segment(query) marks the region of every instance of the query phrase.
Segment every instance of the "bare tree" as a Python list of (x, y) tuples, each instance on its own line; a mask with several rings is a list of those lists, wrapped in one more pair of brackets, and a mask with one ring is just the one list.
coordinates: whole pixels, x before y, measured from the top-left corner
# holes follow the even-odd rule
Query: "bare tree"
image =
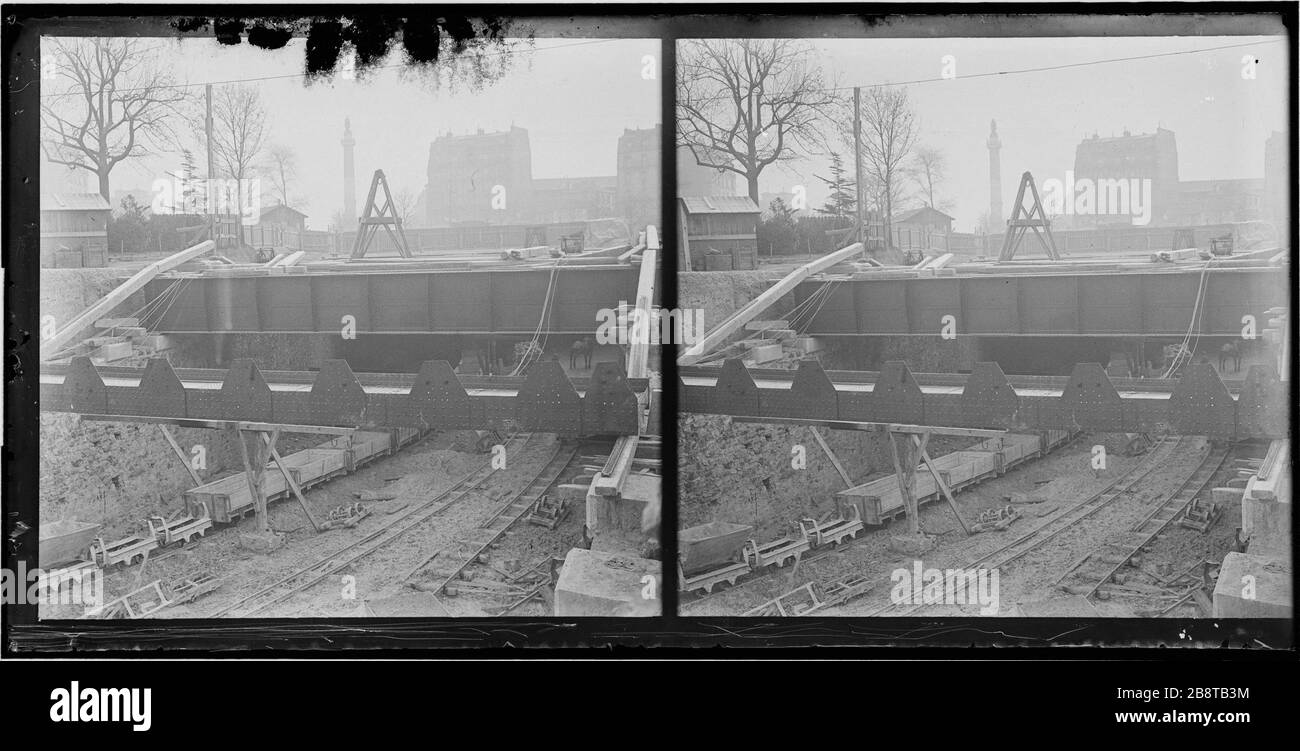
[(795, 40), (770, 39), (692, 40), (679, 43), (676, 118), (679, 143), (689, 149), (699, 165), (737, 173), (746, 179), (749, 197), (759, 203), (758, 179), (763, 170), (774, 163), (789, 161), (820, 148), (823, 140), (816, 123), (824, 115), (830, 114), (838, 98), (825, 81), (810, 44)]
[(155, 60), (156, 48), (134, 39), (57, 39), (47, 40), (53, 49), (56, 79), (50, 94), (42, 95), (42, 148), (49, 161), (96, 174), (99, 192), (106, 199), (110, 196), (109, 178), (114, 166), (129, 158), (149, 155), (149, 148), (175, 140), (172, 120), (188, 97), (184, 87), (179, 87)]
[[(873, 87), (862, 92), (861, 139), (864, 171), (880, 185), (883, 234), (887, 248), (892, 246), (892, 218), (894, 206), (902, 200), (903, 167), (915, 144), (917, 127), (915, 115), (908, 101), (906, 88)], [(845, 120), (849, 123), (847, 141), (852, 144), (852, 116)]]
[(214, 160), (227, 177), (236, 179), (238, 208), (244, 210), (244, 181), (251, 173), (252, 167), (261, 153), (264, 144), (267, 117), (258, 92), (254, 87), (243, 85), (222, 86), (215, 91), (213, 99), (213, 120), (212, 147)]
[(269, 176), (280, 202), (287, 207), (291, 205), (289, 189), (296, 177), (297, 162), (295, 153), (291, 147), (283, 144), (277, 144), (268, 149), (264, 162), (263, 169)]
[(919, 146), (915, 150), (910, 169), (911, 175), (920, 188), (925, 204), (931, 208), (941, 209), (940, 202), (936, 200), (936, 194), (937, 186), (943, 182), (946, 176), (947, 162), (945, 154), (937, 148), (926, 146)]
[(418, 207), (420, 198), (419, 194), (407, 188), (405, 188), (392, 195), (393, 208), (396, 214), (401, 220), (403, 226), (408, 226)]

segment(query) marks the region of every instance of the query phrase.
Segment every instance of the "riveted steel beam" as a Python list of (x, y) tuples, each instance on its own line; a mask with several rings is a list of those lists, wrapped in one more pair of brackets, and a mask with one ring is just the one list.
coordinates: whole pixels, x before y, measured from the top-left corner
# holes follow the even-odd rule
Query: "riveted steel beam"
[(958, 335), (995, 336), (1183, 337), (1189, 333), (1207, 336), (1240, 336), (1243, 316), (1249, 315), (1262, 322), (1270, 308), (1288, 303), (1287, 270), (1274, 266), (1204, 269), (1199, 266), (1184, 269), (1107, 269), (1104, 274), (1034, 269), (1031, 274), (995, 270), (989, 273), (966, 272), (959, 276), (873, 279), (868, 272), (851, 279), (837, 278), (829, 294), (821, 289), (829, 280), (815, 277), (799, 284), (791, 293), (797, 305), (820, 293), (826, 296), (805, 330), (809, 336), (846, 336), (939, 335), (948, 323)]
[[(816, 363), (805, 363), (799, 372), (746, 368), (738, 359), (721, 366), (688, 366), (679, 368), (682, 412), (725, 415), (778, 422), (794, 420), (815, 424), (903, 423), (941, 427), (1013, 430), (1080, 429), (1104, 432), (1170, 432), (1226, 439), (1272, 439), (1288, 436), (1289, 383), (1279, 382), (1268, 368), (1253, 369), (1245, 381), (1226, 385), (1208, 363), (1192, 364), (1179, 381), (1111, 379), (1097, 363), (1079, 363), (1069, 377), (1008, 377), (993, 363), (979, 363), (971, 374), (913, 374), (903, 362), (889, 362), (879, 372), (823, 371)], [(829, 395), (819, 390), (819, 398), (798, 400), (795, 383), (819, 384), (824, 379), (835, 393), (836, 415), (828, 416)]]
[(235, 360), (229, 370), (174, 369), (164, 360), (152, 360), (145, 368), (97, 367), (83, 356), (65, 365), (47, 365), (41, 371), (41, 408), (46, 411), (71, 412), (108, 420), (115, 416), (136, 421), (234, 421), (342, 428), (415, 427), (430, 429), (491, 429), (517, 425), (529, 430), (576, 435), (626, 435), (638, 432), (637, 393), (649, 387), (645, 379), (626, 379), (614, 364), (599, 365), (593, 378), (572, 382), (556, 361), (538, 362), (525, 377), (459, 377), (446, 361), (425, 362), (418, 374), (354, 374), (343, 360), (326, 361), (319, 372), (261, 371), (252, 360)]

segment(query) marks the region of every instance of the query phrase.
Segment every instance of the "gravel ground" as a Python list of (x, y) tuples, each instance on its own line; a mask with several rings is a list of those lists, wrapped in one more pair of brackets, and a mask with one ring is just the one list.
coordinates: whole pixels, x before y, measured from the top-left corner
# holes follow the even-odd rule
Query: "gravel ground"
[[(1038, 525), (1042, 517), (1072, 506), (1105, 488), (1115, 478), (1143, 461), (1145, 457), (1124, 457), (1113, 449), (1117, 440), (1107, 435), (1084, 436), (1049, 456), (1020, 466), (1011, 472), (956, 494), (964, 517), (973, 520), (980, 511), (1004, 505), (1006, 496), (1028, 492), (1048, 498), (1044, 503), (1019, 506), (1026, 514), (1005, 530), (964, 537), (950, 508), (942, 501), (921, 507), (921, 530), (936, 537), (936, 547), (923, 556), (924, 568), (957, 568), (994, 551)], [(1209, 449), (1201, 442), (1191, 451), (1162, 462), (1136, 489), (1082, 523), (999, 571), (1000, 614), (1007, 615), (1014, 602), (1036, 600), (1055, 593), (1052, 583), (1070, 564), (1116, 535), (1126, 532), (1189, 476)], [(890, 537), (905, 531), (905, 519), (867, 533), (852, 545), (783, 570), (742, 581), (737, 587), (704, 598), (684, 599), (683, 614), (695, 616), (738, 614), (811, 581), (828, 582), (852, 574), (866, 575), (875, 581), (869, 594), (818, 615), (868, 615), (889, 605), (893, 570), (912, 567), (914, 559), (889, 549)], [(1185, 559), (1189, 549), (1172, 547), (1178, 543), (1201, 551), (1198, 541), (1187, 541), (1187, 535), (1202, 536), (1177, 526), (1165, 530), (1149, 560), (1176, 562)], [(1108, 468), (1099, 479), (1090, 468), (1091, 447), (1098, 442), (1110, 446)], [(1145, 607), (1142, 603), (1112, 602), (1099, 604), (1101, 615), (1132, 615)], [(1227, 511), (1209, 537), (1221, 545), (1222, 531), (1233, 534), (1232, 511)], [(973, 615), (959, 609), (931, 606), (913, 615)], [(1192, 561), (1174, 567), (1175, 572), (1185, 569)]]
[[(205, 617), (374, 532), (397, 515), (437, 495), (489, 460), (486, 455), (451, 450), (452, 436), (439, 434), (407, 448), (397, 455), (372, 462), (356, 472), (304, 492), (313, 514), (320, 518), (340, 504), (353, 502), (352, 492), (382, 488), (397, 491), (398, 499), (367, 503), (373, 512), (356, 527), (315, 534), (297, 503), (289, 499), (271, 505), (271, 528), (288, 534), (286, 545), (268, 555), (251, 552), (238, 545), (239, 535), (255, 530), (254, 519), (212, 529), (207, 536), (185, 547), (156, 551), (141, 577), (139, 564), (112, 570), (106, 578), (106, 599), (113, 599), (155, 579), (171, 580), (208, 571), (224, 580), (221, 588), (194, 602), (161, 610), (153, 618)], [(523, 489), (554, 453), (557, 438), (549, 434), (536, 434), (515, 458), (484, 486), (376, 552), (283, 603), (258, 612), (259, 617), (342, 617), (371, 615), (365, 603), (413, 593), (395, 579), (436, 550), (450, 547), (455, 539), (480, 525), (514, 493)], [(530, 565), (545, 555), (562, 555), (580, 535), (582, 514), (579, 508), (555, 531), (525, 524), (517, 525), (500, 547), (496, 557), (518, 556), (521, 565)], [(462, 596), (455, 598), (422, 598), (428, 615), (444, 615), (439, 603), (451, 615), (483, 616), (488, 608), (506, 604), (499, 599)], [(42, 618), (80, 617), (80, 607), (42, 608)]]

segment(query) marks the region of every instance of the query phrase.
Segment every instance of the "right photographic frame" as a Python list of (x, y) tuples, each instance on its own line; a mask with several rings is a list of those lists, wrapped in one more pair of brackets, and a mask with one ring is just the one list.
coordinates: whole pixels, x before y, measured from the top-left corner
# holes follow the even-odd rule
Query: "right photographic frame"
[(840, 18), (804, 19), (788, 37), (765, 33), (676, 40), (677, 305), (695, 316), (694, 334), (679, 345), (677, 571), (682, 616), (1148, 619), (1292, 619), (1291, 453), (1293, 80), (1287, 30), (1278, 16), (1240, 14), (1207, 19), (1188, 16), (977, 16), (876, 26), (863, 38), (848, 38)]

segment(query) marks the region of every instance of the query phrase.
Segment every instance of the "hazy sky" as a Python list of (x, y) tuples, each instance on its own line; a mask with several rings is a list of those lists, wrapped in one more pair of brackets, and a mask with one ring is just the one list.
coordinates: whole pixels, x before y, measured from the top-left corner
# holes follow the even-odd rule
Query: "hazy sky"
[[(987, 124), (996, 118), (1002, 142), (1002, 197), (1009, 212), (1020, 172), (1031, 170), (1039, 182), (1073, 167), (1075, 146), (1087, 135), (1153, 132), (1158, 125), (1176, 132), (1181, 179), (1263, 177), (1263, 144), (1270, 132), (1287, 130), (1287, 47), (1279, 37), (1113, 38), (1075, 38), (818, 40), (812, 43), (828, 76), (842, 88), (939, 78), (945, 54), (956, 57), (957, 78), (907, 85), (920, 125), (920, 142), (944, 150), (949, 167), (940, 198), (951, 201), (958, 231), (970, 231), (988, 206)], [(292, 145), (299, 159), (294, 202), (309, 214), (308, 226), (322, 229), (342, 203), (341, 140), (344, 116), (351, 116), (355, 139), (358, 203), (362, 202), (372, 170), (384, 168), (394, 190), (420, 191), (425, 184), (429, 142), (439, 133), (506, 129), (513, 123), (530, 131), (534, 177), (615, 175), (617, 140), (625, 128), (646, 128), (660, 122), (659, 81), (642, 77), (644, 55), (658, 55), (658, 40), (541, 39), (519, 52), (512, 74), (479, 92), (435, 91), (421, 82), (400, 80), (399, 67), (376, 72), (370, 80), (307, 84), (299, 76), (256, 82), (271, 120), (267, 143)], [(302, 39), (275, 53), (204, 39), (159, 41), (175, 77), (201, 93), (203, 82), (299, 74), (302, 69)], [(822, 205), (827, 191), (813, 174), (827, 175), (825, 155), (767, 169), (760, 189), (774, 192), (805, 184), (812, 206)], [(145, 189), (180, 163), (176, 156), (130, 160), (113, 171), (112, 189)], [(982, 78), (978, 74), (1246, 44), (1250, 47)], [(1255, 81), (1241, 78), (1242, 57), (1249, 54), (1260, 60)]]
[[(344, 117), (350, 117), (354, 136), (358, 211), (362, 206), (373, 169), (383, 169), (394, 191), (424, 189), (429, 145), (437, 134), (507, 129), (513, 124), (529, 130), (534, 178), (616, 175), (617, 142), (625, 128), (647, 128), (661, 122), (660, 81), (643, 79), (643, 55), (659, 53), (659, 40), (540, 39), (517, 51), (511, 74), (481, 91), (436, 91), (421, 82), (400, 80), (400, 67), (375, 72), (370, 80), (307, 84), (301, 76), (249, 83), (260, 91), (269, 118), (267, 144), (289, 144), (298, 156), (298, 178), (290, 200), (308, 215), (308, 227), (324, 229), (334, 211), (342, 208), (342, 139)], [(229, 47), (204, 39), (158, 41), (177, 81), (198, 84), (193, 90), (201, 96), (203, 83), (302, 73), (304, 40), (296, 39), (283, 49), (271, 53), (245, 45)], [(154, 180), (179, 167), (178, 155), (126, 161), (112, 172), (112, 190), (148, 189)], [(264, 203), (270, 201), (270, 185), (263, 184)], [(202, 161), (204, 150), (194, 142), (197, 157)]]
[[(970, 231), (988, 206), (988, 121), (996, 118), (1002, 143), (1001, 168), (1005, 210), (1009, 212), (1021, 172), (1030, 170), (1039, 184), (1050, 176), (1064, 181), (1064, 171), (1073, 167), (1075, 147), (1086, 136), (1154, 132), (1158, 125), (1176, 132), (1180, 180), (1263, 177), (1264, 141), (1272, 131), (1287, 131), (1287, 46), (1281, 38), (1253, 37), (1177, 38), (1050, 38), (906, 40), (827, 40), (814, 42), (826, 73), (846, 87), (939, 78), (944, 55), (956, 57), (957, 78), (907, 86), (920, 123), (920, 142), (943, 149), (949, 162), (949, 176), (940, 193), (954, 204), (955, 230)], [(824, 156), (764, 171), (760, 187), (762, 191), (788, 191), (794, 184), (806, 184), (811, 206), (823, 205), (827, 190), (813, 175), (829, 176)], [(986, 78), (962, 78), (976, 74), (1242, 44), (1255, 43), (1245, 48)], [(1242, 79), (1242, 58), (1249, 53), (1259, 60), (1256, 80)]]

